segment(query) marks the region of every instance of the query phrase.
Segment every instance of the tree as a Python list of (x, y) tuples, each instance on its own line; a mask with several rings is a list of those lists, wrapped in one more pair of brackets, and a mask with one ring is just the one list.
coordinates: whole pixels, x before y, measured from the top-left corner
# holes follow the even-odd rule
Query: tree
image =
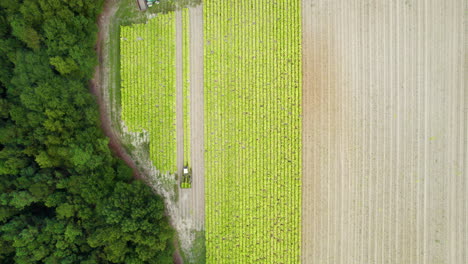
[(102, 0), (80, 0), (72, 1), (50, 0), (1, 0), (0, 5), (0, 263), (172, 263), (172, 238), (174, 233), (164, 214), (164, 203), (148, 186), (132, 179), (132, 170), (112, 155), (108, 147), (108, 139), (104, 137), (99, 127), (98, 111), (87, 85), (97, 61), (94, 49), (96, 29), (95, 20), (102, 7)]

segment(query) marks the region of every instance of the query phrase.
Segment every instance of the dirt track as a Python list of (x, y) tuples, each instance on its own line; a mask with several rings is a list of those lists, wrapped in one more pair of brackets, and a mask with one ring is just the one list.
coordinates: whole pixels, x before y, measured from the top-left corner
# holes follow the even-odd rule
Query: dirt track
[[(116, 156), (124, 161), (127, 165), (133, 169), (133, 174), (136, 179), (147, 180), (141, 176), (134, 161), (127, 153), (122, 146), (120, 139), (116, 131), (112, 128), (110, 111), (111, 105), (110, 106), (109, 88), (103, 80), (104, 79), (109, 77), (104, 75), (109, 73), (109, 69), (105, 69), (105, 60), (109, 60), (104, 51), (104, 45), (109, 39), (109, 26), (117, 9), (117, 3), (113, 0), (106, 0), (102, 13), (98, 16), (98, 25), (99, 31), (96, 46), (96, 50), (99, 62), (99, 65), (96, 67), (94, 76), (90, 83), (90, 92), (96, 97), (99, 108), (101, 127), (104, 133), (109, 139), (109, 147)], [(174, 241), (174, 245), (176, 249), (173, 256), (175, 264), (182, 264), (182, 258), (179, 252), (179, 247), (176, 239)]]
[(191, 151), (193, 176), (192, 179), (192, 211), (195, 222), (195, 227), (198, 231), (204, 229), (205, 207), (204, 192), (204, 121), (203, 70), (203, 20), (202, 5), (195, 6), (189, 9), (190, 16), (190, 74), (191, 94), (190, 92), (191, 114)]
[(189, 102), (184, 102), (183, 97), (182, 77), (183, 73), (182, 52), (182, 12), (177, 11), (176, 15), (177, 65), (177, 113), (178, 117), (177, 121), (178, 159), (178, 172), (181, 176), (184, 162), (183, 147), (183, 106), (181, 102), (190, 104), (191, 149), (192, 167), (192, 187), (189, 189), (183, 189), (179, 188), (179, 193), (178, 208), (182, 221), (188, 225), (190, 229), (199, 231), (204, 229), (204, 152), (203, 93), (203, 48), (202, 7), (198, 6), (189, 9), (190, 18), (189, 22), (190, 46), (190, 94), (190, 98)]
[(357, 263), (468, 263), (468, 221), (467, 137), (466, 42), (467, 7), (464, 0), (442, 1), (373, 1), (303, 0), (303, 200), (302, 263)]
[[(194, 228), (197, 230), (203, 229), (204, 223), (204, 188), (203, 129), (203, 76), (203, 65), (203, 42), (201, 21), (201, 6), (190, 8), (190, 33), (191, 37), (190, 42), (190, 82), (191, 88), (190, 109), (190, 114), (192, 161), (192, 188), (188, 189), (179, 189), (180, 197), (179, 205), (183, 217), (192, 222)], [(177, 111), (178, 117), (177, 127), (178, 155), (178, 172), (181, 176), (183, 167), (183, 136), (183, 106), (179, 102), (183, 102), (182, 83), (183, 66), (182, 59), (182, 12), (176, 11), (177, 45), (177, 95), (178, 101)]]
[(103, 60), (104, 62), (103, 45), (109, 36), (109, 24), (117, 9), (116, 4), (111, 0), (106, 1), (102, 12), (97, 19), (99, 30), (96, 45), (96, 51), (99, 62), (99, 64), (95, 69), (95, 73), (93, 78), (90, 82), (90, 92), (96, 97), (99, 108), (101, 127), (104, 133), (109, 139), (109, 147), (117, 157), (123, 160), (127, 165), (133, 169), (134, 178), (141, 179), (141, 177), (135, 163), (123, 148), (119, 139), (114, 130), (112, 129), (109, 111), (106, 100), (103, 95), (104, 93), (102, 85), (102, 74), (105, 70)]

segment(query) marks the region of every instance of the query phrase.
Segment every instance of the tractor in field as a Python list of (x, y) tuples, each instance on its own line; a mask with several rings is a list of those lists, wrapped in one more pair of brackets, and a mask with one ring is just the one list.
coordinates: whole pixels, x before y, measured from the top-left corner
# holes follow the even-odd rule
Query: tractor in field
[(191, 180), (192, 173), (191, 168), (187, 167), (189, 166), (184, 166), (183, 169), (182, 177), (180, 185), (180, 187), (184, 189), (191, 188), (191, 184), (192, 178)]

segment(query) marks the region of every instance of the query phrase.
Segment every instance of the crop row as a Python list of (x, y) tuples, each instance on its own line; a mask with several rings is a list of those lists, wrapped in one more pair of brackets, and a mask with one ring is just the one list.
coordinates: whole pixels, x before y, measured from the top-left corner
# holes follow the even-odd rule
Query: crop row
[(300, 0), (271, 1), (267, 0), (206, 0), (203, 7), (204, 23), (205, 139), (205, 198), (207, 263), (300, 263), (301, 228), (301, 84), (301, 33)]
[(148, 20), (147, 24), (138, 24), (121, 27), (121, 40), (120, 44), (121, 56), (121, 89), (122, 119), (130, 131), (135, 132), (146, 131), (149, 135), (149, 147), (150, 157), (155, 167), (162, 172), (176, 172), (176, 121), (175, 106), (176, 102), (175, 77), (175, 16), (173, 12)]
[(191, 102), (190, 97), (190, 44), (189, 13), (188, 8), (184, 8), (182, 12), (183, 22), (183, 111), (184, 127), (183, 125), (184, 133), (184, 165), (191, 167), (191, 143), (190, 139), (191, 135), (190, 130), (190, 106)]

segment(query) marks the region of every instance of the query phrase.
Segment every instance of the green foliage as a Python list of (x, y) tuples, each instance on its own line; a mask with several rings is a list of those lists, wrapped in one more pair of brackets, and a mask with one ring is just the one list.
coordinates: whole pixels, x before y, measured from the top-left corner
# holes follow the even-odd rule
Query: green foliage
[(19, 20), (15, 20), (11, 22), (12, 32), (12, 34), (20, 40), (24, 42), (29, 48), (36, 50), (38, 50), (40, 46), (40, 36), (38, 32), (31, 27), (26, 25), (25, 24), (23, 19), (19, 18)]
[[(113, 261), (117, 260), (129, 263), (135, 253), (138, 258), (145, 261), (150, 261), (156, 257), (163, 257), (171, 260), (172, 248), (170, 240), (174, 234), (166, 219), (163, 209), (163, 201), (159, 198), (154, 196), (150, 190), (142, 182), (136, 182), (130, 185), (123, 183), (116, 184), (114, 192), (110, 197), (100, 204), (99, 211), (105, 219), (105, 223), (103, 227), (97, 230), (98, 231), (88, 238), (92, 247), (104, 247)], [(131, 249), (136, 248), (136, 253)], [(126, 245), (132, 245), (130, 248)]]
[(59, 56), (55, 56), (57, 57), (52, 57), (50, 60), (50, 64), (54, 66), (57, 70), (60, 73), (64, 75), (67, 74), (71, 73), (78, 70), (78, 66), (72, 58), (66, 58), (65, 60), (61, 57)]
[(300, 0), (269, 1), (205, 0), (203, 6), (204, 48), (205, 134), (206, 246), (208, 263), (300, 263), (301, 227), (301, 25)]
[(0, 5), (0, 263), (171, 263), (173, 250), (171, 246), (173, 232), (164, 213), (164, 203), (149, 187), (140, 182), (132, 181), (132, 171), (121, 161), (112, 156), (108, 144), (99, 127), (99, 118), (94, 99), (89, 93), (88, 82), (91, 77), (97, 60), (94, 50), (97, 30), (95, 20), (102, 7), (102, 0), (78, 0), (74, 1), (42, 0), (19, 1), (15, 0), (1, 0)]
[(183, 31), (183, 67), (182, 65), (183, 71), (183, 120), (184, 142), (184, 166), (191, 167), (191, 145), (190, 106), (190, 57), (190, 24), (189, 9), (185, 7), (182, 11)]
[(197, 231), (195, 234), (195, 239), (193, 243), (193, 246), (191, 251), (193, 252), (193, 259), (192, 263), (203, 264), (207, 263), (206, 262), (206, 245), (205, 247), (206, 240), (205, 235), (205, 231)]
[(175, 109), (176, 99), (175, 76), (175, 13), (159, 14), (156, 18), (149, 20), (147, 24), (139, 24), (121, 27), (121, 87), (122, 119), (131, 132), (145, 131), (149, 133), (150, 149), (150, 157), (155, 167), (162, 172), (176, 172), (176, 116)]

